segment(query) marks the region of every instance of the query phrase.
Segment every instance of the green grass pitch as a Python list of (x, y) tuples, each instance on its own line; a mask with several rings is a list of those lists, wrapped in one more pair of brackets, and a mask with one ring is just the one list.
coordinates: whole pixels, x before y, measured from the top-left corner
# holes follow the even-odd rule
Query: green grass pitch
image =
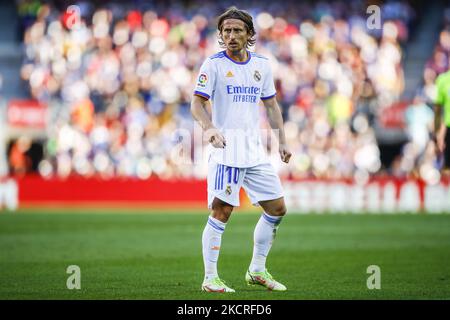
[[(219, 261), (219, 274), (237, 292), (232, 294), (214, 294), (200, 292), (203, 275), (203, 266), (201, 252), (201, 236), (208, 213), (144, 213), (140, 212), (112, 213), (106, 210), (101, 213), (90, 210), (74, 210), (60, 214), (54, 210), (27, 211), (12, 213), (0, 212), (0, 299), (227, 299), (450, 299), (450, 215), (347, 215), (343, 214), (307, 215), (288, 214), (283, 220), (267, 262), (271, 273), (288, 287), (288, 291), (281, 293), (268, 291), (261, 287), (248, 287), (243, 279), (251, 257), (253, 229), (260, 215), (252, 213), (237, 212), (233, 214), (224, 233)], [(69, 265), (78, 265), (81, 270), (81, 290), (68, 290), (65, 284), (70, 275), (65, 272)], [(381, 289), (369, 290), (366, 285), (368, 265), (378, 265), (381, 270)]]

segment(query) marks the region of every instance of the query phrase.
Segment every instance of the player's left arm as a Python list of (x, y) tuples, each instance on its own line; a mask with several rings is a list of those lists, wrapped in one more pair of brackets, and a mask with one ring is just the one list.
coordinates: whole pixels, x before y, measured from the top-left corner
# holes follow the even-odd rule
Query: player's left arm
[(288, 163), (292, 155), (287, 146), (282, 115), (281, 111), (275, 96), (272, 97), (267, 99), (262, 100), (267, 111), (268, 118), (271, 128), (275, 130), (280, 134), (278, 136), (279, 140), (279, 151), (282, 162)]

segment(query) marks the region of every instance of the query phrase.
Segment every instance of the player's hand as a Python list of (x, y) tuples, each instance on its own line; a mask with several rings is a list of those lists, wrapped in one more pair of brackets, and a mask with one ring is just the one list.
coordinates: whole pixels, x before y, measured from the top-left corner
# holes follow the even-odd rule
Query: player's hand
[(216, 148), (223, 148), (226, 146), (226, 142), (225, 137), (221, 134), (219, 130), (215, 128), (210, 128), (212, 129), (208, 129), (206, 133), (208, 141)]
[(281, 144), (279, 148), (279, 151), (281, 159), (283, 162), (288, 163), (292, 155), (292, 154), (288, 149), (286, 145), (282, 144)]

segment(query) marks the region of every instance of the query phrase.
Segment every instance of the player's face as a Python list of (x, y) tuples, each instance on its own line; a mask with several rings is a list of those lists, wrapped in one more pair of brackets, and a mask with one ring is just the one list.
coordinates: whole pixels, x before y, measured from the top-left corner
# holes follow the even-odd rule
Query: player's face
[(223, 41), (227, 49), (231, 52), (239, 52), (242, 50), (244, 50), (249, 39), (249, 35), (246, 27), (244, 22), (238, 19), (227, 19), (223, 22), (221, 34)]

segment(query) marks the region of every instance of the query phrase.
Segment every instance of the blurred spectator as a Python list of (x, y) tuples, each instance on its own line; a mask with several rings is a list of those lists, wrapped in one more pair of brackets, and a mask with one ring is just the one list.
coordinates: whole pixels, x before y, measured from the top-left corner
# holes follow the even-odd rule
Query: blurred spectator
[(414, 147), (414, 152), (416, 156), (420, 155), (424, 152), (427, 145), (430, 139), (430, 132), (432, 132), (434, 125), (434, 114), (431, 108), (426, 104), (424, 99), (420, 96), (416, 96), (413, 101), (408, 107), (405, 113), (407, 128), (408, 135)]
[(32, 164), (31, 158), (27, 153), (31, 146), (31, 139), (25, 136), (21, 136), (12, 144), (11, 149), (9, 155), (9, 160), (10, 172), (14, 175), (18, 176), (22, 176), (29, 172), (31, 168)]

